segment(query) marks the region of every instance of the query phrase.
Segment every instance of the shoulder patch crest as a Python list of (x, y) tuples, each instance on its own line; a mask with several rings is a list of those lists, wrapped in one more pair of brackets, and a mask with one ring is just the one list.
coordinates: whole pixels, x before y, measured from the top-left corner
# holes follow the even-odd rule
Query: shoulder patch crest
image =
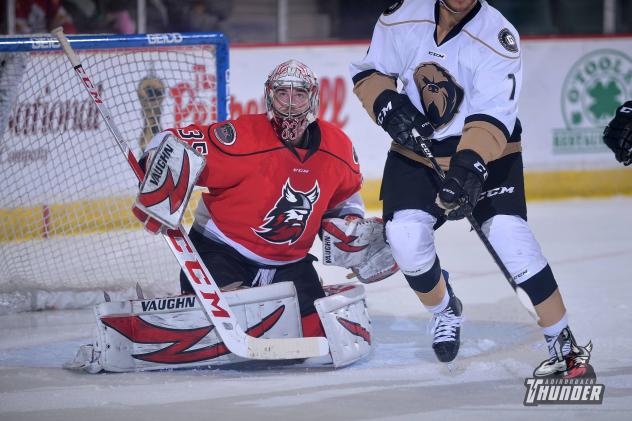
[(234, 127), (231, 123), (225, 123), (214, 128), (214, 134), (217, 139), (223, 144), (228, 146), (233, 145), (236, 141), (236, 131)]
[(383, 15), (386, 16), (390, 15), (396, 11), (401, 7), (404, 2), (404, 0), (399, 0), (392, 4), (384, 10)]
[(518, 51), (518, 46), (516, 38), (510, 30), (506, 28), (500, 30), (498, 35), (498, 39), (500, 43), (506, 50), (514, 53)]

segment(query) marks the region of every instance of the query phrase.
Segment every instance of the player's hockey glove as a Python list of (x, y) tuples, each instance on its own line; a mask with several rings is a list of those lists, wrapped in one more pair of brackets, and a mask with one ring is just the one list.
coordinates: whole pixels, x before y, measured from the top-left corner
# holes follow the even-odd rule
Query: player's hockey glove
[(617, 161), (621, 162), (626, 166), (632, 164), (632, 101), (628, 101), (617, 109), (615, 117), (610, 122), (604, 131), (603, 136), (604, 143), (614, 152)]
[(394, 141), (403, 146), (414, 151), (419, 150), (411, 133), (412, 128), (416, 128), (420, 135), (425, 138), (431, 138), (434, 130), (427, 118), (416, 108), (405, 94), (401, 94), (391, 90), (385, 90), (376, 99), (373, 106), (373, 110), (376, 117), (376, 121), (391, 137)]
[(452, 220), (462, 219), (474, 209), (479, 198), (484, 183), (488, 176), (488, 172), (485, 164), (482, 158), (474, 150), (465, 149), (455, 153), (452, 157), (450, 163), (450, 167), (445, 179), (442, 183), (439, 190), (437, 204), (441, 207), (446, 210), (447, 219)]

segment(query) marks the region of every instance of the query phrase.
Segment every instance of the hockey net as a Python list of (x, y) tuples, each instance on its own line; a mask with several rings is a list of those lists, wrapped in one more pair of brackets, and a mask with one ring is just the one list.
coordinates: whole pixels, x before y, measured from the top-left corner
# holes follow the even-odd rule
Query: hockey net
[[(179, 267), (161, 237), (146, 234), (130, 212), (138, 188), (137, 181), (92, 102), (54, 39), (46, 37), (0, 39), (0, 304), (0, 313), (59, 306), (55, 304), (37, 304), (34, 297), (65, 291), (84, 293), (90, 291), (126, 291), (138, 284), (155, 294), (178, 292)], [(70, 36), (71, 43), (111, 111), (116, 124), (138, 158), (152, 135), (163, 128), (186, 125), (191, 123), (206, 124), (227, 118), (228, 47), (222, 34), (161, 34), (122, 36)], [(192, 222), (191, 210), (200, 195), (193, 195), (184, 225)], [(87, 304), (92, 300), (79, 298)]]

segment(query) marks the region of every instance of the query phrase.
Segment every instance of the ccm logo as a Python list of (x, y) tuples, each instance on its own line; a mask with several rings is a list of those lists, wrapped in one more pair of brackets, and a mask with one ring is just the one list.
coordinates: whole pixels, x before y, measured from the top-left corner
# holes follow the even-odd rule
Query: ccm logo
[(390, 100), (382, 109), (379, 113), (376, 119), (377, 123), (381, 126), (383, 124), (383, 120), (387, 113), (392, 110), (392, 103)]
[(213, 282), (207, 275), (203, 268), (201, 263), (197, 261), (185, 261), (185, 267), (191, 278), (196, 284), (200, 285), (200, 295), (206, 302), (205, 306), (209, 306), (211, 308), (211, 312), (217, 317), (229, 318), (230, 316), (226, 310), (219, 305), (220, 298), (218, 293), (211, 288), (209, 292), (203, 291), (204, 287), (204, 284), (214, 287)]
[(37, 50), (38, 49), (52, 49), (59, 48), (60, 44), (55, 38), (49, 37), (34, 37), (29, 39), (32, 44), (32, 48)]
[(483, 199), (486, 197), (491, 197), (497, 195), (508, 193), (508, 194), (512, 194), (514, 191), (515, 187), (511, 186), (513, 187), (498, 187), (481, 193), (480, 197), (479, 195), (479, 200)]
[(147, 39), (149, 44), (169, 44), (180, 43), (184, 40), (180, 33), (162, 33), (160, 34), (147, 34)]

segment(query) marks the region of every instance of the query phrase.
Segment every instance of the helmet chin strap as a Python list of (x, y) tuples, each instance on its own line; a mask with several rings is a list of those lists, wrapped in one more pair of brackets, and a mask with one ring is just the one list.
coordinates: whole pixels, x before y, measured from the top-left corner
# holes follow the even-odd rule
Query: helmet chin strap
[(439, 0), (441, 5), (447, 10), (451, 13), (454, 14), (462, 14), (465, 12), (462, 12), (456, 11), (450, 8), (447, 4), (445, 0)]

